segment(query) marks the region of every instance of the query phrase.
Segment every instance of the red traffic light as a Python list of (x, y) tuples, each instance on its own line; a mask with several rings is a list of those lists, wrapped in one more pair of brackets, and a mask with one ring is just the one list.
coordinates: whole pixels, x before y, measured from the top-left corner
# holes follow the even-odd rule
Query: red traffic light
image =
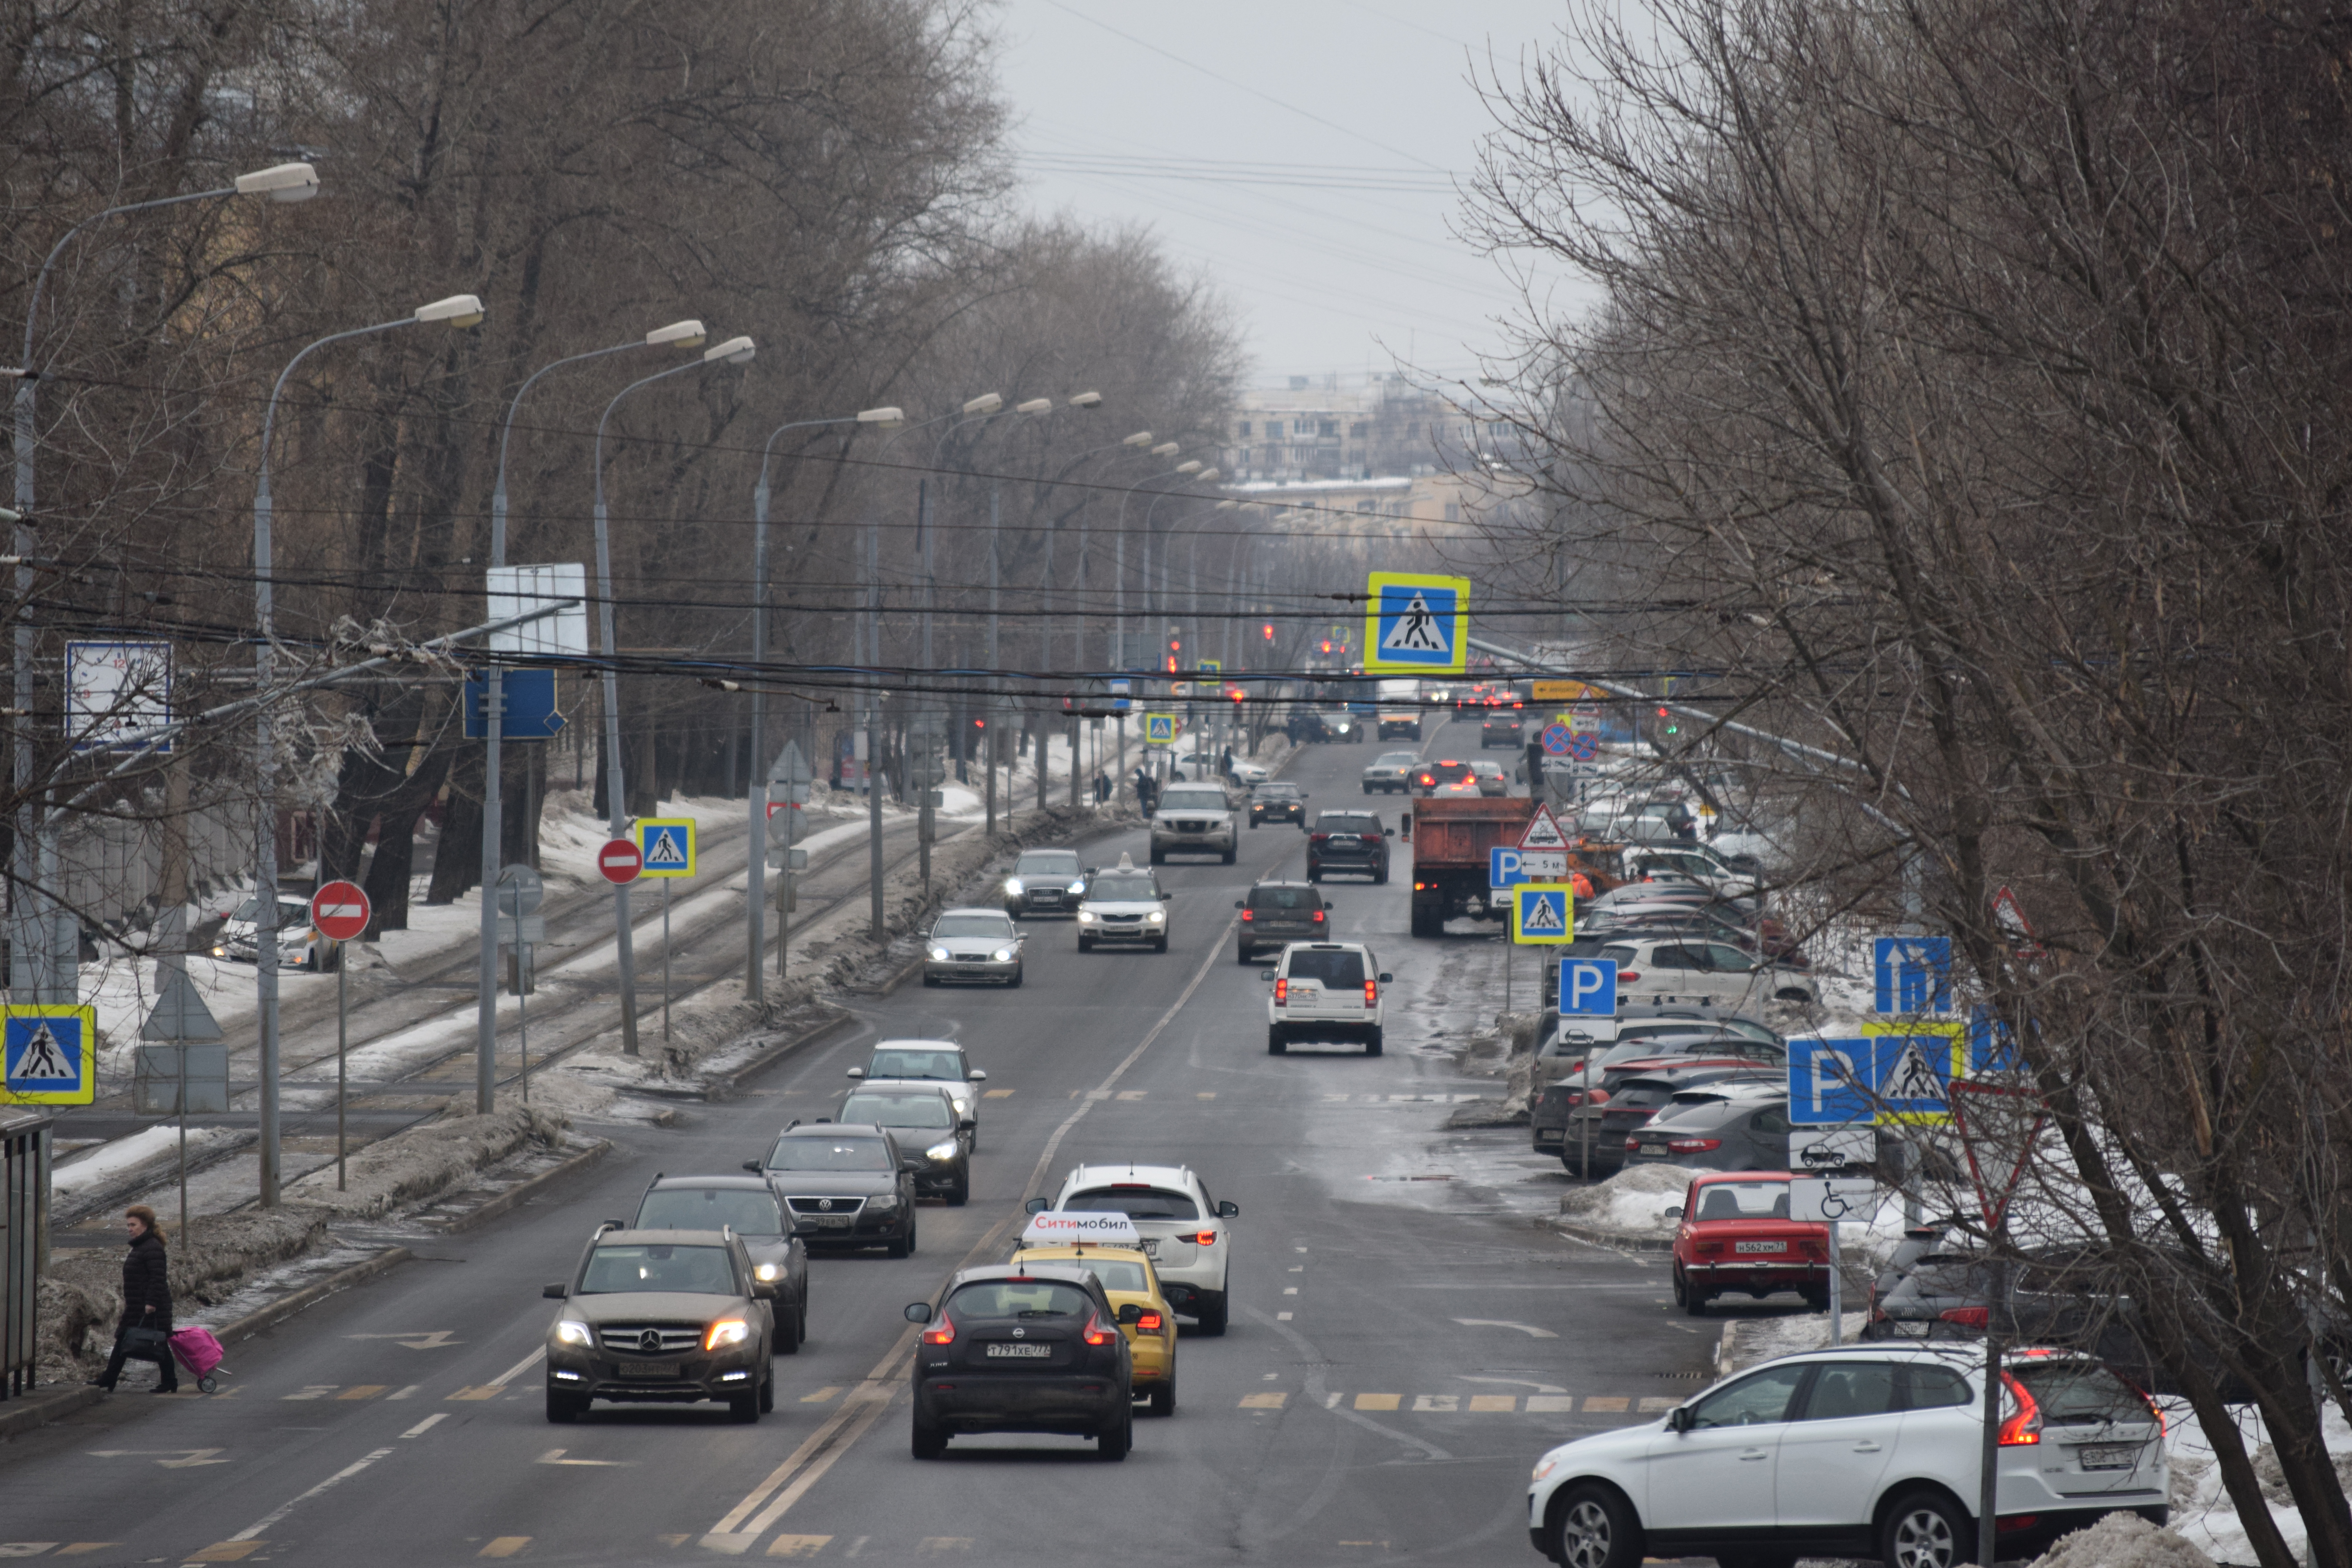
[(981, 718), (975, 718), (971, 721), (972, 726), (976, 729), (985, 729), (985, 720)]
[(1275, 629), (1271, 623), (1262, 625), (1262, 635), (1265, 640), (1273, 640), (1275, 637)]
[(1669, 717), (1669, 710), (1666, 707), (1661, 706), (1656, 710), (1656, 715), (1661, 721)]

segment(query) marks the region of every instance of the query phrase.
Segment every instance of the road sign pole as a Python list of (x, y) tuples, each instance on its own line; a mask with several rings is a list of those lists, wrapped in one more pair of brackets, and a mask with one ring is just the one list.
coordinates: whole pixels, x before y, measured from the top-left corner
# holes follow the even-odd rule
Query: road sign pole
[(665, 878), (662, 881), (662, 971), (663, 975), (662, 1015), (663, 1039), (667, 1043), (671, 1039), (670, 1010), (671, 981), (670, 949), (670, 879)]
[[(521, 1097), (526, 1106), (530, 1100), (530, 1060), (528, 1053), (527, 1014), (527, 989), (518, 986), (516, 992), (518, 998)], [(520, 967), (528, 970), (529, 944), (523, 941), (522, 924), (524, 887), (517, 882), (514, 890), (516, 952), (521, 962)]]
[(1840, 1240), (1841, 1222), (1832, 1219), (1828, 1224), (1827, 1249), (1829, 1272), (1828, 1295), (1830, 1320), (1830, 1346), (1836, 1347), (1842, 1345), (1843, 1295)]
[(487, 669), (484, 693), (485, 768), (481, 821), (476, 1095), (478, 1115), (494, 1111), (499, 883), (503, 822), (501, 772), (503, 728), (503, 679), (500, 668), (494, 664)]
[[(337, 1191), (347, 1191), (347, 1150), (348, 1027), (348, 968), (341, 942), (335, 947), (338, 994), (337, 1165)], [(184, 1131), (185, 1078), (185, 1046), (182, 1047), (183, 1074), (183, 1125)], [(184, 1209), (184, 1171), (183, 1177), (183, 1205)]]
[(179, 1054), (178, 1093), (177, 1110), (179, 1113), (178, 1143), (179, 1233), (183, 1247), (189, 1245), (187, 1186), (187, 1121), (189, 1104), (187, 1042), (183, 1040), (175, 1046)]

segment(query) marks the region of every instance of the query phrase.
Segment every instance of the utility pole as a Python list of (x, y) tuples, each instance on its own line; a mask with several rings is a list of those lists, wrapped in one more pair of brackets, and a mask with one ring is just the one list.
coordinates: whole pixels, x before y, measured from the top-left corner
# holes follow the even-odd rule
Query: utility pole
[[(923, 888), (928, 894), (931, 877), (931, 847), (936, 824), (931, 805), (932, 750), (931, 728), (933, 694), (926, 694), (916, 706), (917, 723), (910, 727), (913, 734), (920, 737), (921, 764), (908, 766), (909, 782), (919, 792), (918, 816), (919, 869)], [(935, 667), (933, 650), (933, 617), (935, 587), (929, 487), (927, 478), (919, 481), (918, 525), (920, 569), (923, 580), (923, 605), (920, 619), (920, 671), (928, 681)]]
[(992, 672), (986, 677), (983, 710), (989, 721), (983, 731), (983, 761), (987, 771), (985, 831), (992, 837), (996, 829), (996, 767), (998, 753), (998, 716), (994, 699), (997, 686), (998, 652), (1000, 500), (999, 486), (992, 482), (990, 490), (990, 531), (988, 559), (987, 668)]
[(871, 935), (877, 942), (887, 940), (883, 889), (883, 840), (878, 765), (880, 755), (880, 603), (877, 525), (870, 520), (866, 527), (867, 618), (868, 667), (875, 672), (868, 689), (866, 719), (866, 776), (869, 810), (869, 890)]

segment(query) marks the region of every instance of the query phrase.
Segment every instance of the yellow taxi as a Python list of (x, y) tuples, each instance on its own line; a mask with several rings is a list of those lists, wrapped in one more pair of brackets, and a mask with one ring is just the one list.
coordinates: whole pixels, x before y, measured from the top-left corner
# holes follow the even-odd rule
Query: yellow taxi
[(1148, 1395), (1150, 1415), (1161, 1417), (1174, 1415), (1177, 1336), (1176, 1314), (1162, 1295), (1154, 1267), (1147, 1254), (1134, 1247), (1079, 1244), (1049, 1246), (1024, 1246), (1008, 1260), (1016, 1265), (1049, 1263), (1083, 1267), (1094, 1274), (1115, 1309), (1130, 1348), (1132, 1386), (1139, 1395)]

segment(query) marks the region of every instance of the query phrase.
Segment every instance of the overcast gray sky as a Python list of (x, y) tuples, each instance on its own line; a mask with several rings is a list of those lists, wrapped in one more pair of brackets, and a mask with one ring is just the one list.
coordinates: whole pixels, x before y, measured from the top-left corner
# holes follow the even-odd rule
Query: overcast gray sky
[(1241, 311), (1256, 383), (1293, 374), (1387, 369), (1402, 355), (1441, 375), (1471, 374), (1476, 353), (1499, 344), (1493, 320), (1516, 299), (1507, 276), (1450, 233), (1461, 180), (1490, 121), (1470, 80), (1470, 58), (1492, 55), (1508, 75), (1527, 49), (1553, 40), (1559, 0), (1470, 0), (1440, 6), (1398, 0), (1194, 0), (1149, 5), (1083, 0), (1005, 0), (999, 16), (1003, 87), (1019, 121), (1014, 138), (1034, 205), (1093, 222), (1147, 222), (1179, 261), (1202, 268)]

